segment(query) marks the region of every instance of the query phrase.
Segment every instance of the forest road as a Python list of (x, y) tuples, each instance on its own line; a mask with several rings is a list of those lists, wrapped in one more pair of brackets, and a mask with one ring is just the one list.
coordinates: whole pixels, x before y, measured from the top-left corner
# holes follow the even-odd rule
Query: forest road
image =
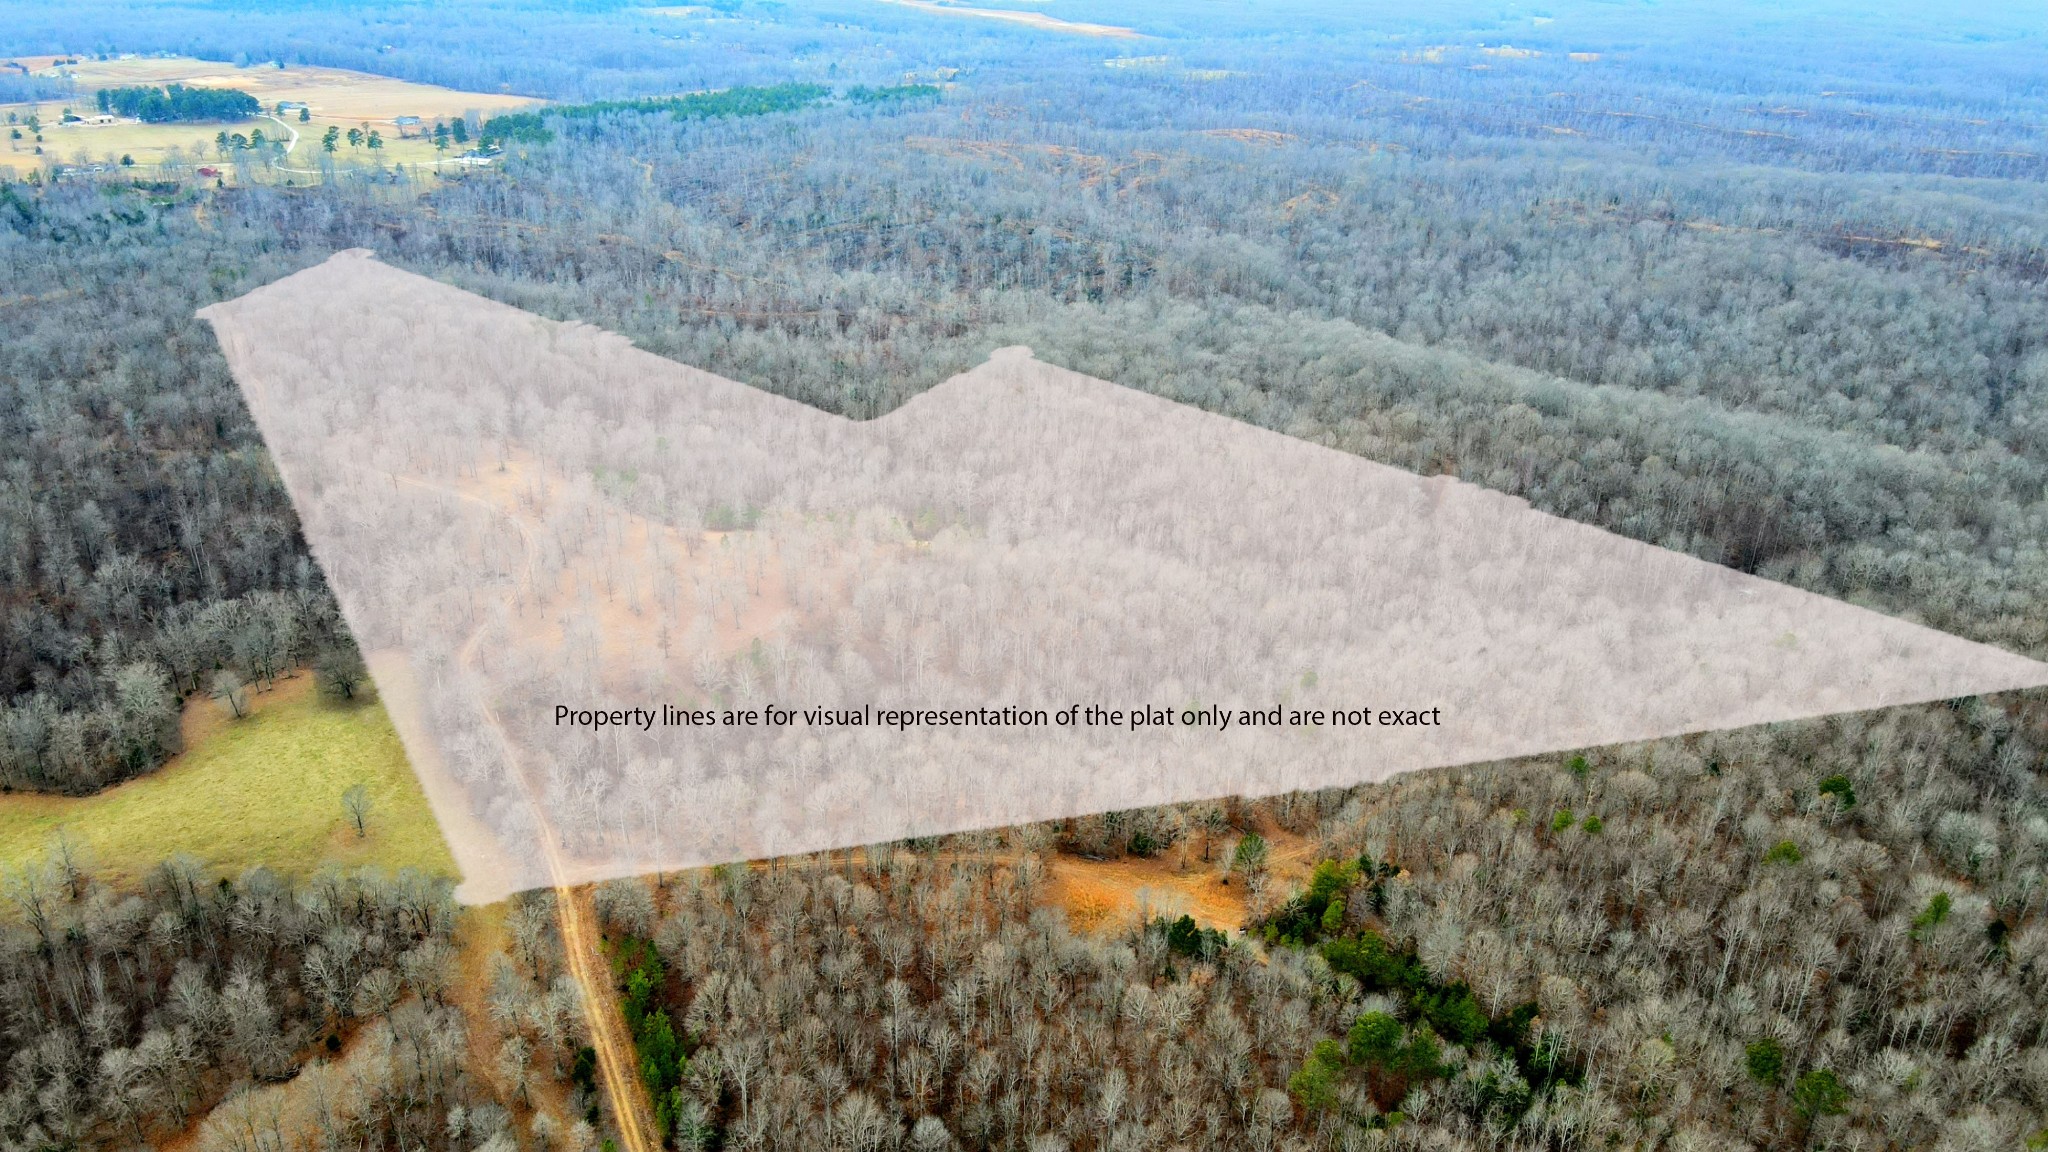
[[(585, 1017), (602, 1082), (618, 1127), (622, 1152), (662, 1152), (637, 1072), (638, 1063), (630, 1039), (624, 1035), (623, 1018), (587, 898), (570, 881), (570, 872), (560, 852), (560, 837), (536, 795), (499, 717), (488, 701), (479, 699), (479, 707), (511, 777), (531, 811), (555, 892), (558, 923), (569, 971), (581, 990)], [(510, 522), (521, 534), (525, 555), (522, 587), (532, 585), (537, 545), (531, 525), (479, 496), (408, 477), (394, 476), (393, 481), (473, 503)], [(456, 662), (467, 671), (474, 671), (473, 661), (485, 631), (481, 622), (460, 648)]]
[[(591, 908), (569, 881), (570, 874), (560, 852), (560, 837), (533, 791), (499, 716), (487, 701), (479, 701), (487, 726), (512, 778), (531, 811), (556, 896), (557, 917), (568, 967), (582, 994), (581, 998), (601, 1080), (619, 1131), (622, 1152), (661, 1152), (661, 1140), (653, 1134), (652, 1112), (643, 1093), (631, 1042), (623, 1033), (623, 1019), (607, 963), (599, 947)], [(479, 496), (409, 477), (392, 475), (394, 484), (403, 484), (474, 503), (509, 521), (521, 535), (524, 562), (520, 588), (530, 588), (534, 582), (537, 545), (532, 526)], [(485, 629), (481, 622), (465, 641), (458, 654), (458, 664), (470, 672)], [(255, 401), (268, 396), (260, 383), (252, 380)]]

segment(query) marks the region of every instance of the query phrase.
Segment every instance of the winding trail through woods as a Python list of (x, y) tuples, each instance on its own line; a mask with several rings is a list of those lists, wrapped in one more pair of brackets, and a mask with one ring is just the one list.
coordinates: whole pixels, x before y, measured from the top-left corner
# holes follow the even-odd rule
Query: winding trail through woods
[[(537, 835), (553, 884), (559, 929), (570, 974), (581, 990), (585, 1016), (601, 1079), (619, 1130), (622, 1152), (660, 1152), (660, 1144), (636, 1070), (638, 1065), (630, 1039), (625, 1036), (608, 963), (602, 953), (587, 896), (570, 883), (570, 872), (560, 852), (560, 837), (538, 799), (495, 709), (480, 695), (479, 708), (511, 777), (534, 817)], [(531, 525), (480, 496), (405, 476), (393, 476), (395, 482), (473, 503), (510, 522), (520, 533), (524, 549), (523, 586), (532, 586), (537, 545)], [(472, 673), (474, 657), (485, 630), (480, 622), (458, 651), (458, 664)]]

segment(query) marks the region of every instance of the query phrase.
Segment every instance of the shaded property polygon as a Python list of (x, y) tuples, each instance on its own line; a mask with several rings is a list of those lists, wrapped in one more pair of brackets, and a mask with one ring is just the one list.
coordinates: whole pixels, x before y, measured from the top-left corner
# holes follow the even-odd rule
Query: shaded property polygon
[[(291, 492), (309, 541), (376, 673), (477, 900), (540, 884), (839, 847), (1223, 795), (1258, 795), (1376, 780), (1419, 769), (2040, 685), (2047, 665), (1545, 514), (1475, 485), (1407, 473), (1054, 367), (1010, 348), (876, 421), (853, 422), (635, 350), (621, 337), (540, 318), (350, 253), (207, 312)], [(874, 723), (881, 708), (972, 715), (1004, 709), (1044, 713), (1048, 724)], [(598, 726), (575, 713), (635, 711), (659, 720)], [(1059, 723), (1067, 708), (1117, 711), (1113, 724)]]

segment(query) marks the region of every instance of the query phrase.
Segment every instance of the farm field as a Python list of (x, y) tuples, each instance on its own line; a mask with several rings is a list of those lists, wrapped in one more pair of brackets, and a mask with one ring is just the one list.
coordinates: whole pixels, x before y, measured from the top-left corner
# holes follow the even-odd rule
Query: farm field
[[(455, 874), (455, 865), (383, 706), (374, 699), (350, 705), (332, 703), (314, 690), (312, 676), (302, 673), (264, 693), (250, 692), (251, 714), (235, 722), (213, 700), (194, 700), (183, 715), (185, 750), (157, 772), (86, 798), (15, 793), (0, 797), (0, 867), (15, 869), (46, 854), (60, 831), (78, 847), (96, 874), (131, 885), (169, 855), (187, 853), (209, 869), (230, 875), (257, 864), (289, 876), (304, 877), (328, 863)], [(359, 839), (348, 825), (341, 794), (361, 782), (371, 796), (367, 835)]]
[(340, 69), (297, 65), (255, 65), (244, 67), (187, 57), (134, 57), (56, 65), (51, 57), (21, 57), (15, 61), (34, 74), (67, 76), (75, 80), (79, 92), (68, 100), (0, 105), (0, 118), (16, 129), (32, 114), (42, 120), (42, 154), (37, 156), (32, 133), (16, 141), (8, 131), (0, 162), (17, 176), (52, 165), (115, 164), (125, 154), (147, 171), (176, 156), (193, 165), (217, 163), (213, 138), (226, 125), (214, 123), (71, 125), (59, 122), (66, 107), (83, 116), (95, 112), (94, 93), (103, 88), (172, 84), (246, 91), (272, 113), (281, 101), (306, 105), (310, 120), (300, 123), (295, 112), (236, 123), (231, 130), (245, 133), (259, 127), (267, 137), (299, 140), (276, 174), (282, 179), (315, 175), (320, 137), (330, 127), (379, 131), (384, 143), (380, 155), (343, 143), (336, 156), (344, 163), (431, 166), (449, 158), (424, 137), (401, 138), (396, 119), (416, 115), (427, 125), (465, 115), (474, 119), (540, 103), (530, 97), (468, 92)]

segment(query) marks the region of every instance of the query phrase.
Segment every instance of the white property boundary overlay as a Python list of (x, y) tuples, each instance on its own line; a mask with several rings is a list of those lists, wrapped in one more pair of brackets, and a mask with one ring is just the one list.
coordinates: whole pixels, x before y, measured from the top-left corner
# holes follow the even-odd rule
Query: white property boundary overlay
[[(1407, 771), (2048, 684), (2047, 665), (1531, 510), (1524, 502), (1453, 480), (1411, 474), (1037, 362), (1012, 348), (874, 422), (856, 423), (635, 350), (620, 337), (544, 319), (387, 266), (355, 251), (207, 311), (351, 627), (365, 648), (465, 874), (462, 897), (482, 901), (558, 878), (589, 879), (1229, 795), (1261, 795), (1382, 779)], [(1436, 727), (1070, 729), (558, 728), (554, 709), (777, 706), (1068, 707), (1440, 709)]]

